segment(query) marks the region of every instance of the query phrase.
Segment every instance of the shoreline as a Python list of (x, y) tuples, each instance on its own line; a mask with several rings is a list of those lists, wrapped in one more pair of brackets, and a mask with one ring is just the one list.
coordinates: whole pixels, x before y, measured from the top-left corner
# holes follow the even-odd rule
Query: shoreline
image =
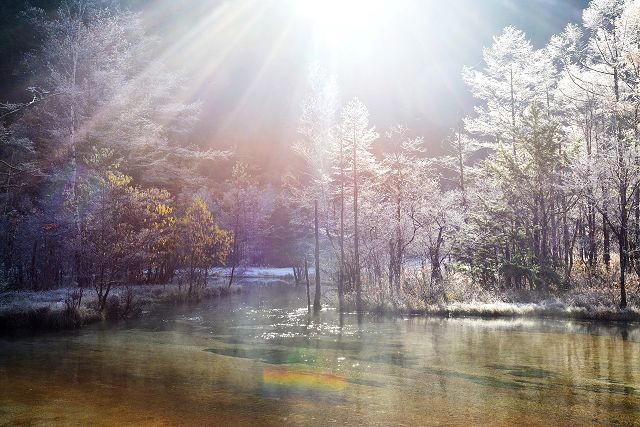
[[(417, 307), (404, 301), (395, 303), (391, 302), (381, 303), (363, 300), (363, 313), (396, 316), (455, 318), (497, 319), (504, 318), (571, 320), (599, 322), (640, 322), (640, 308), (633, 304), (624, 309), (613, 303), (609, 304), (600, 301), (591, 304), (583, 302), (579, 304), (550, 299), (542, 299), (532, 302), (516, 302), (498, 301), (490, 302), (473, 300), (442, 303), (421, 304)], [(324, 306), (338, 307), (335, 289), (331, 287), (331, 295), (324, 295)], [(345, 312), (357, 312), (354, 296), (345, 294), (347, 300)]]
[[(293, 277), (290, 268), (276, 268), (245, 267), (237, 269), (233, 286), (228, 288), (229, 268), (214, 268), (206, 287), (194, 298), (189, 299), (186, 294), (186, 285), (179, 285), (176, 281), (165, 284), (142, 284), (127, 286), (117, 286), (112, 288), (104, 315), (97, 310), (96, 295), (92, 287), (84, 289), (81, 306), (69, 310), (64, 301), (77, 289), (69, 287), (42, 291), (22, 290), (4, 290), (0, 292), (0, 336), (26, 331), (33, 332), (42, 332), (77, 329), (90, 324), (101, 322), (114, 322), (143, 315), (143, 311), (148, 311), (160, 306), (191, 303), (241, 293), (243, 285), (287, 285), (292, 283)], [(126, 297), (127, 288), (132, 289), (136, 300), (135, 307), (128, 307), (133, 312), (121, 313)]]
[[(290, 292), (304, 292), (304, 286), (295, 287), (290, 276), (250, 274), (241, 278), (229, 289), (224, 276), (214, 278), (197, 297), (189, 300), (186, 295), (186, 287), (177, 284), (120, 286), (113, 289), (104, 315), (98, 312), (95, 305), (95, 292), (91, 289), (85, 289), (82, 304), (79, 308), (69, 310), (65, 304), (65, 299), (74, 288), (65, 288), (47, 291), (5, 291), (0, 294), (0, 336), (24, 332), (41, 332), (78, 329), (84, 326), (99, 322), (116, 322), (124, 319), (142, 316), (147, 312), (162, 306), (192, 303), (241, 293), (244, 286), (290, 286)], [(640, 322), (640, 309), (634, 305), (623, 310), (614, 304), (592, 303), (568, 303), (558, 300), (544, 299), (536, 302), (475, 301), (414, 305), (406, 301), (379, 303), (364, 301), (364, 314), (405, 317), (501, 319), (534, 319), (573, 320), (603, 323), (612, 322), (627, 323)], [(324, 284), (323, 307), (337, 310), (337, 290), (332, 284)], [(126, 297), (125, 293), (128, 288), (133, 290), (136, 305), (123, 312)], [(346, 295), (347, 302), (344, 312), (356, 313), (353, 295)]]
[[(517, 304), (518, 308), (525, 308), (526, 312), (515, 312), (510, 310), (491, 312), (486, 312), (484, 306), (494, 304), (479, 304), (469, 309), (459, 309), (453, 306), (441, 306), (424, 309), (384, 309), (376, 308), (362, 311), (366, 315), (377, 315), (395, 317), (411, 317), (465, 319), (483, 319), (487, 320), (498, 319), (528, 319), (578, 321), (587, 321), (597, 323), (607, 323), (611, 322), (626, 323), (640, 323), (640, 311), (633, 309), (627, 309), (623, 310), (610, 308), (603, 312), (589, 313), (587, 309), (579, 310), (530, 309), (529, 304)], [(344, 312), (350, 314), (357, 314), (356, 306), (349, 305)], [(337, 310), (336, 306), (329, 308)]]
[(597, 307), (593, 313), (584, 307), (579, 308), (575, 307), (558, 308), (550, 307), (538, 307), (537, 303), (525, 304), (515, 304), (503, 303), (508, 307), (503, 311), (490, 312), (494, 304), (482, 304), (461, 308), (455, 305), (429, 308), (424, 310), (411, 310), (400, 314), (411, 316), (441, 317), (450, 318), (470, 318), (493, 319), (505, 318), (516, 319), (539, 319), (572, 320), (599, 322), (623, 322), (627, 323), (640, 321), (640, 312), (634, 308), (624, 310), (612, 307)]
[[(81, 306), (71, 309), (66, 306), (65, 299), (75, 288), (63, 288), (46, 291), (5, 291), (0, 294), (0, 336), (24, 332), (45, 332), (78, 329), (88, 325), (100, 322), (118, 322), (122, 320), (143, 316), (147, 312), (158, 307), (193, 303), (241, 293), (242, 289), (240, 285), (233, 285), (229, 288), (225, 283), (216, 281), (207, 285), (195, 298), (189, 299), (186, 294), (186, 286), (177, 284), (120, 286), (112, 288), (104, 314), (97, 310), (95, 292), (91, 289), (85, 289)], [(125, 307), (127, 289), (133, 289), (134, 302), (130, 307)]]

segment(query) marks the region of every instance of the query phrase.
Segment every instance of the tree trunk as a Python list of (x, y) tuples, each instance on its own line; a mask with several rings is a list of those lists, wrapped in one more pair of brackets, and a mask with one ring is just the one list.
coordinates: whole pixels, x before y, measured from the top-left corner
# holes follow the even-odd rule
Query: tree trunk
[(307, 257), (305, 254), (304, 264), (304, 268), (306, 284), (307, 300), (308, 313), (309, 312), (311, 312), (310, 290), (310, 284), (308, 270), (308, 264)]
[(357, 140), (354, 134), (353, 147), (353, 193), (354, 201), (353, 199), (354, 213), (354, 260), (355, 276), (356, 298), (356, 308), (359, 313), (362, 311), (362, 294), (360, 273), (359, 252), (359, 241), (358, 218), (358, 182), (357, 159)]
[(321, 304), (320, 299), (321, 295), (320, 274), (320, 266), (319, 243), (319, 234), (318, 211), (318, 203), (317, 198), (314, 202), (314, 225), (315, 249), (314, 253), (315, 257), (315, 289), (314, 302), (313, 307), (316, 312), (321, 309)]
[(589, 200), (588, 215), (588, 250), (589, 248), (588, 257), (590, 267), (594, 267), (597, 260), (596, 230), (596, 214), (595, 210), (592, 205), (593, 201)]
[(626, 308), (627, 304), (626, 297), (626, 279), (627, 259), (626, 240), (625, 238), (626, 234), (621, 232), (619, 239), (620, 263), (620, 308)]
[(32, 248), (31, 263), (30, 270), (30, 274), (31, 288), (34, 290), (39, 290), (38, 277), (36, 265), (36, 258), (38, 242), (38, 238), (33, 241)]
[(396, 211), (396, 253), (394, 257), (394, 274), (396, 285), (397, 294), (400, 295), (402, 290), (402, 284), (401, 279), (402, 273), (403, 251), (404, 244), (402, 236), (401, 223), (401, 203), (400, 198), (397, 200)]
[(438, 248), (431, 248), (429, 251), (430, 256), (431, 268), (431, 278), (432, 282), (438, 282), (442, 280), (442, 274), (439, 256), (439, 252)]
[(510, 73), (510, 93), (511, 115), (511, 122), (512, 144), (512, 149), (514, 158), (514, 162), (516, 159), (516, 125), (515, 121), (516, 117), (515, 106), (515, 100), (513, 78), (513, 66), (511, 66)]
[(605, 204), (603, 207), (603, 262), (608, 270), (610, 266), (610, 231), (606, 221), (607, 209)]
[(78, 48), (74, 45), (72, 56), (71, 85), (70, 89), (71, 95), (71, 99), (69, 109), (69, 147), (71, 154), (71, 199), (76, 237), (75, 253), (74, 257), (75, 261), (75, 275), (76, 281), (80, 287), (84, 287), (87, 283), (87, 278), (84, 271), (82, 243), (82, 227), (80, 215), (79, 198), (77, 193), (78, 173), (76, 138), (76, 98), (76, 86), (78, 62)]
[(443, 242), (442, 233), (443, 229), (440, 229), (437, 237), (435, 245), (429, 248), (429, 252), (431, 265), (431, 278), (432, 282), (438, 282), (442, 280), (442, 274), (440, 260), (440, 247)]
[(466, 205), (466, 190), (465, 186), (464, 163), (464, 152), (462, 144), (460, 125), (461, 127), (460, 123), (459, 125), (457, 134), (458, 150), (458, 156), (459, 180), (459, 184), (463, 199), (462, 201), (463, 205)]
[(345, 192), (344, 185), (345, 176), (344, 175), (344, 168), (343, 141), (340, 137), (340, 167), (341, 171), (340, 200), (340, 233), (339, 240), (340, 250), (338, 291), (339, 305), (339, 311), (342, 312), (344, 308), (344, 200), (345, 202), (344, 193)]
[(299, 278), (298, 276), (296, 267), (292, 267), (292, 269), (294, 280), (295, 287), (297, 288), (299, 284)]
[(391, 296), (393, 296), (394, 290), (394, 265), (395, 251), (393, 239), (389, 239), (389, 267), (388, 265), (389, 272), (389, 287)]
[[(614, 68), (614, 91), (616, 103), (615, 118), (618, 146), (618, 175), (622, 177), (618, 187), (619, 195), (620, 223), (620, 228), (618, 236), (620, 263), (620, 291), (621, 295), (620, 308), (626, 308), (626, 291), (625, 287), (627, 263), (627, 241), (628, 237), (627, 233), (628, 223), (627, 193), (626, 168), (623, 158), (623, 133), (621, 120), (619, 116), (617, 103), (620, 101), (619, 90), (619, 78), (617, 64)], [(614, 30), (614, 40), (615, 38), (615, 28)]]
[(230, 288), (232, 284), (234, 276), (235, 269), (236, 267), (235, 262), (232, 266), (232, 267), (228, 284), (228, 288)]

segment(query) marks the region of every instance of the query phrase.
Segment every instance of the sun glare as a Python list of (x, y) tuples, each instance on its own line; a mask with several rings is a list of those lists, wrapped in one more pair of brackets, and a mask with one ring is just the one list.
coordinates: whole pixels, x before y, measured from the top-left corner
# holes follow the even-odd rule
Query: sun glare
[(385, 25), (385, 19), (389, 13), (393, 3), (381, 0), (291, 0), (297, 10), (303, 18), (309, 22), (313, 29), (318, 42), (330, 48), (364, 53), (370, 49), (374, 38), (381, 33)]

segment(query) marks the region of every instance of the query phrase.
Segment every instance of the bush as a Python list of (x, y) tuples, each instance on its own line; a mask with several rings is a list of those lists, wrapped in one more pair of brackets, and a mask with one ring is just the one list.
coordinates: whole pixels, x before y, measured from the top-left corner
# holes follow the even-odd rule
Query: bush
[(120, 298), (116, 295), (111, 295), (108, 299), (104, 311), (104, 315), (105, 319), (112, 320), (118, 320), (121, 316)]
[(53, 310), (48, 307), (39, 307), (41, 308), (29, 309), (24, 311), (3, 313), (0, 317), (0, 330), (7, 331), (13, 331), (22, 329), (37, 330), (47, 330), (70, 329), (76, 328), (98, 319), (90, 312), (84, 312), (78, 309), (72, 308), (73, 309), (66, 308), (63, 310)]

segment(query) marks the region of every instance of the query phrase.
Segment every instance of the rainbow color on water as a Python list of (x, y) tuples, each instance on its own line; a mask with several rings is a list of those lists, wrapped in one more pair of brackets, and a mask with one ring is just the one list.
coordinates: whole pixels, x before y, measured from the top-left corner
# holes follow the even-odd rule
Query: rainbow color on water
[(344, 389), (347, 381), (344, 377), (332, 374), (311, 372), (299, 371), (282, 368), (269, 367), (263, 370), (263, 381), (265, 385), (292, 387), (298, 389), (308, 389), (328, 391), (339, 391)]

